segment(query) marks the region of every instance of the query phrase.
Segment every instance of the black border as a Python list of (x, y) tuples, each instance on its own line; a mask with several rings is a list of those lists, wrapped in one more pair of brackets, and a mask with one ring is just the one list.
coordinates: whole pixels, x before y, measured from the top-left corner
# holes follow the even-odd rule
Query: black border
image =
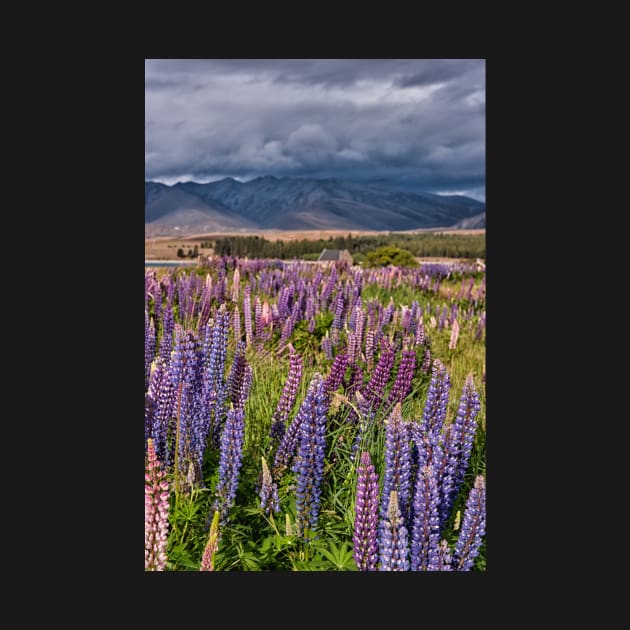
[[(475, 616), (490, 607), (489, 593), (503, 591), (509, 578), (535, 572), (540, 567), (558, 571), (544, 556), (548, 544), (543, 489), (548, 481), (540, 459), (551, 454), (544, 437), (552, 420), (544, 409), (544, 381), (553, 369), (540, 349), (538, 317), (544, 318), (544, 299), (550, 294), (531, 286), (547, 272), (547, 264), (527, 256), (534, 238), (545, 255), (550, 244), (533, 213), (535, 195), (525, 193), (532, 180), (532, 143), (526, 123), (530, 111), (540, 111), (531, 93), (528, 100), (522, 77), (536, 70), (497, 53), (489, 56), (478, 50), (456, 57), (487, 58), (487, 195), (488, 329), (487, 333), (488, 523), (487, 572), (443, 580), (420, 578), (361, 578), (354, 574), (267, 574), (257, 578), (252, 574), (217, 574), (207, 582), (141, 575), (142, 469), (137, 440), (143, 401), (137, 386), (143, 378), (141, 351), (143, 324), (140, 305), (143, 279), (139, 269), (145, 228), (140, 221), (144, 184), (144, 57), (160, 57), (154, 49), (148, 54), (102, 61), (92, 82), (79, 88), (85, 107), (78, 109), (77, 168), (72, 182), (74, 195), (90, 202), (77, 208), (86, 231), (83, 238), (103, 251), (116, 251), (113, 259), (92, 256), (84, 279), (74, 281), (76, 319), (70, 330), (81, 355), (67, 380), (68, 398), (77, 390), (83, 398), (75, 448), (88, 453), (73, 459), (74, 478), (66, 481), (76, 494), (75, 481), (80, 477), (90, 489), (80, 504), (81, 529), (89, 534), (80, 540), (80, 570), (88, 574), (106, 571), (112, 580), (130, 581), (137, 600), (159, 602), (160, 609), (222, 606), (223, 598), (237, 592), (242, 602), (237, 613), (251, 610), (255, 617), (283, 622), (275, 606), (312, 608), (318, 619), (328, 597), (342, 604), (358, 596), (369, 617), (369, 606), (380, 607), (386, 615), (393, 602), (397, 609), (421, 610), (442, 596), (454, 606), (468, 595), (480, 597)], [(287, 57), (389, 58), (395, 55), (358, 54), (283, 55)], [(467, 618), (445, 609), (445, 617)], [(395, 57), (419, 58), (418, 51)], [(529, 243), (519, 252), (519, 238)], [(158, 583), (164, 586), (164, 598), (160, 598)], [(250, 56), (283, 57), (280, 53)], [(534, 309), (536, 300), (543, 301), (543, 308)], [(138, 320), (128, 314), (138, 308)], [(357, 606), (345, 607), (355, 616)], [(203, 57), (231, 57), (222, 53)], [(402, 590), (411, 595), (401, 601)]]

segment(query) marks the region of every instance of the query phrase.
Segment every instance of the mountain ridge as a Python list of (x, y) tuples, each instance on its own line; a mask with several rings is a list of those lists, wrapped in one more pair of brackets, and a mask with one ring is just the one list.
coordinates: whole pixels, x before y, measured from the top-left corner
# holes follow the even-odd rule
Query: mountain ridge
[(461, 196), (444, 196), (423, 192), (409, 192), (397, 188), (395, 183), (379, 182), (364, 183), (346, 179), (332, 178), (325, 179), (278, 177), (267, 175), (245, 182), (229, 178), (207, 183), (179, 182), (170, 186), (155, 181), (145, 181), (145, 233), (150, 236), (236, 230), (277, 229), (307, 229), (402, 230), (436, 228), (453, 228), (461, 225), (485, 227), (485, 204), (474, 199)]

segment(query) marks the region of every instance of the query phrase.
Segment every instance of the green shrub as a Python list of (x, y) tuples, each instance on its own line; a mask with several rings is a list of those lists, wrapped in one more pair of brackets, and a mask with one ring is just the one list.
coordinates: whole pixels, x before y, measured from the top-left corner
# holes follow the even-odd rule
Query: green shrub
[(418, 264), (414, 257), (409, 251), (392, 246), (385, 246), (368, 253), (365, 258), (365, 265), (368, 267), (378, 267), (392, 265), (404, 267), (417, 267)]

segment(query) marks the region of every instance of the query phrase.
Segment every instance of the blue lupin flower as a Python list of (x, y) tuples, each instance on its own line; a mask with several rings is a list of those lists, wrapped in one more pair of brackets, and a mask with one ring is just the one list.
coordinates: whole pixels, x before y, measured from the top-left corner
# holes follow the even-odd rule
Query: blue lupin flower
[(386, 421), (385, 454), (385, 464), (383, 476), (383, 485), (380, 510), (382, 519), (386, 519), (390, 494), (394, 489), (397, 493), (397, 500), (402, 514), (407, 515), (409, 507), (411, 476), (410, 440), (409, 426), (402, 420), (401, 405), (397, 403)]
[(412, 349), (404, 349), (402, 355), (394, 383), (389, 393), (388, 400), (388, 404), (394, 404), (403, 400), (410, 391), (416, 363), (416, 352)]
[(378, 558), (377, 534), (378, 516), (378, 479), (368, 451), (362, 453), (358, 470), (355, 505), (355, 518), (353, 530), (353, 556), (358, 569), (362, 571), (376, 571)]
[[(220, 443), (220, 437), (226, 413), (226, 404), (232, 393), (230, 377), (226, 380), (224, 377), (228, 338), (229, 318), (226, 312), (225, 318), (218, 317), (217, 324), (217, 329), (214, 334), (211, 366), (214, 365), (208, 375), (207, 383), (210, 390), (208, 398), (212, 415), (211, 432), (211, 443), (217, 448)], [(237, 351), (244, 342), (240, 341), (237, 344)], [(234, 366), (232, 365), (230, 375)]]
[(374, 359), (375, 337), (376, 339), (375, 331), (371, 328), (369, 328), (366, 333), (365, 348), (365, 353), (366, 365), (368, 372), (371, 372), (373, 367)]
[(250, 286), (246, 284), (244, 289), (243, 306), (243, 317), (246, 339), (246, 345), (250, 346), (253, 338), (252, 323), (251, 301), (250, 292)]
[(332, 343), (328, 333), (321, 338), (321, 348), (327, 360), (332, 360), (333, 356)]
[(340, 353), (335, 356), (329, 374), (325, 380), (325, 388), (329, 396), (339, 388), (343, 381), (348, 362), (348, 356), (344, 353)]
[(343, 292), (340, 290), (338, 290), (332, 305), (331, 309), (334, 315), (333, 321), (331, 325), (331, 329), (341, 330), (342, 327), (343, 317), (345, 310), (345, 306)]
[(276, 451), (273, 468), (273, 474), (274, 478), (278, 479), (283, 470), (287, 467), (292, 457), (295, 455), (304, 422), (309, 415), (316, 396), (317, 384), (317, 380), (314, 376), (309, 385), (306, 396), (301, 405), (293, 420), (289, 425)]
[(260, 498), (261, 502), (260, 507), (268, 516), (272, 511), (278, 513), (280, 508), (277, 485), (273, 480), (266, 461), (264, 457), (262, 457), (262, 483), (260, 493)]
[(485, 482), (483, 476), (479, 475), (475, 480), (474, 486), (471, 490), (467, 501), (460, 532), (453, 555), (453, 563), (456, 571), (470, 571), (477, 556), (482, 543), (482, 538), (485, 534), (486, 514), (486, 501)]
[(243, 409), (229, 408), (223, 432), (221, 436), (219, 470), (219, 477), (216, 490), (217, 496), (210, 518), (215, 510), (220, 512), (220, 523), (225, 524), (228, 518), (228, 513), (234, 502), (238, 485), (239, 475), (242, 462), (242, 455), (244, 439), (244, 413)]
[(370, 379), (363, 389), (362, 393), (373, 408), (378, 407), (382, 401), (382, 397), (386, 386), (389, 380), (394, 362), (394, 352), (387, 342), (383, 339), (381, 344), (382, 350), (377, 364)]
[(481, 406), (478, 392), (476, 391), (471, 373), (467, 377), (459, 407), (456, 421), (461, 428), (461, 449), (453, 484), (453, 493), (455, 498), (462, 485), (467, 470), (477, 429), (477, 423), (476, 419)]
[(218, 387), (217, 400), (215, 407), (215, 414), (213, 426), (213, 440), (215, 445), (220, 444), (221, 436), (225, 419), (225, 407), (228, 400), (234, 405), (236, 405), (242, 389), (245, 376), (247, 362), (245, 355), (245, 342), (239, 340), (227, 380), (224, 385), (221, 381), (217, 383)]
[(161, 359), (167, 363), (170, 361), (173, 345), (174, 325), (175, 327), (173, 312), (169, 303), (167, 303), (162, 312), (161, 333), (159, 348), (159, 355)]
[(170, 366), (170, 376), (175, 395), (175, 415), (177, 419), (177, 455), (179, 459), (178, 471), (186, 476), (188, 465), (193, 459), (192, 422), (193, 409), (196, 387), (197, 372), (196, 368), (197, 356), (195, 349), (195, 340), (192, 331), (185, 331), (180, 324), (175, 324), (176, 339)]
[(409, 571), (409, 565), (408, 554), (409, 556), (408, 534), (400, 510), (396, 491), (392, 490), (389, 495), (388, 506), (386, 517), (381, 519), (380, 536), (379, 547), (380, 571)]
[(260, 341), (263, 337), (263, 332), (262, 309), (262, 303), (259, 296), (256, 294), (254, 308), (255, 337)]
[(449, 374), (440, 359), (435, 359), (433, 363), (432, 374), (425, 405), (422, 422), (422, 432), (428, 432), (433, 431), (436, 433), (440, 432), (446, 418), (447, 408), (451, 384)]
[(151, 365), (156, 353), (156, 332), (153, 318), (150, 318), (147, 311), (145, 311), (145, 393), (148, 388)]
[(287, 421), (289, 414), (295, 403), (299, 385), (301, 381), (303, 370), (303, 364), (301, 356), (297, 353), (291, 344), (289, 344), (290, 357), (289, 362), (289, 372), (274, 414), (272, 420), (270, 432), (271, 436), (279, 440), (283, 437), (285, 430)]
[[(173, 414), (173, 407), (175, 398), (173, 386), (169, 373), (169, 366), (159, 357), (153, 362), (149, 383), (148, 395), (152, 403), (152, 416), (151, 433), (148, 437), (152, 438), (158, 458), (166, 466), (170, 466), (173, 461), (173, 451), (172, 446), (174, 427), (172, 420)], [(171, 441), (171, 449), (166, 447)]]
[(474, 386), (471, 373), (469, 374), (464, 386), (455, 420), (444, 432), (444, 461), (441, 485), (440, 519), (441, 527), (446, 523), (455, 500), (463, 483), (469, 461), (476, 430), (476, 418), (480, 408), (479, 397)]
[(324, 461), (326, 442), (327, 406), (328, 408), (327, 396), (321, 376), (315, 372), (304, 404), (305, 408), (305, 416), (301, 426), (301, 432), (298, 453), (294, 461), (292, 469), (297, 475), (296, 491), (296, 521), (299, 535), (307, 539), (309, 530), (315, 529), (318, 518), (321, 495), (321, 484), (323, 477)]
[(244, 409), (247, 400), (250, 392), (253, 378), (253, 371), (250, 365), (246, 363), (245, 367), (243, 379), (234, 402), (235, 408)]
[(418, 471), (413, 503), (414, 513), (411, 540), (411, 571), (426, 571), (431, 563), (437, 563), (439, 551), (439, 503), (438, 480), (433, 465), (421, 467)]
[(446, 540), (442, 540), (439, 547), (437, 555), (436, 554), (432, 554), (430, 562), (427, 569), (429, 571), (452, 571), (452, 556), (448, 544)]

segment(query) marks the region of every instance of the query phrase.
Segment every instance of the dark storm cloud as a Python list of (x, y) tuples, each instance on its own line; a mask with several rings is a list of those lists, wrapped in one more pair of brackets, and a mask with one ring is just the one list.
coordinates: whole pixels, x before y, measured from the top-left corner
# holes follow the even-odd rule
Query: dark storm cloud
[(412, 70), (411, 74), (403, 74), (400, 78), (395, 81), (396, 85), (404, 87), (427, 85), (460, 79), (465, 85), (475, 82), (484, 81), (482, 76), (484, 69), (483, 64), (480, 64), (480, 60), (459, 60), (446, 59), (442, 60), (430, 60), (431, 63), (420, 65)]
[(485, 176), (485, 65), (484, 60), (278, 60), (147, 60), (145, 74), (145, 178), (168, 182), (190, 179), (205, 181), (230, 176), (247, 179), (261, 175), (328, 177), (363, 179), (387, 178), (414, 184), (420, 189), (450, 192), (470, 192), (483, 199)]

